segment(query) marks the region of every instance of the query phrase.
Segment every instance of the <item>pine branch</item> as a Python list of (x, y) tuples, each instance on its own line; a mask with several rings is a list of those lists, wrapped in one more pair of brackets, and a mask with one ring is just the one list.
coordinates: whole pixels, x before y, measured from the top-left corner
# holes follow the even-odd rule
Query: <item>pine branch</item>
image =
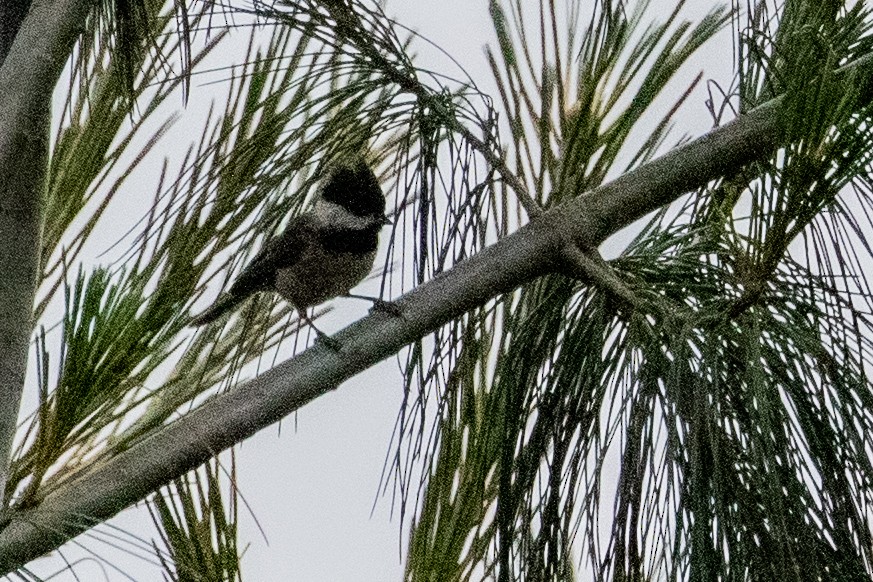
[[(779, 98), (744, 116), (621, 177), (541, 215), (526, 226), (398, 299), (402, 318), (378, 312), (359, 321), (334, 336), (343, 348), (338, 352), (319, 345), (216, 398), (173, 424), (160, 428), (149, 437), (48, 496), (36, 507), (14, 515), (0, 535), (0, 570), (7, 572), (57, 547), (79, 533), (149, 495), (153, 491), (321, 395), (337, 388), (341, 383), (457, 317), (499, 295), (558, 267), (567, 243), (574, 242), (582, 248), (596, 248), (605, 238), (642, 216), (673, 201), (687, 191), (735, 171), (747, 163), (769, 157), (780, 143)], [(873, 84), (873, 57), (854, 66), (868, 93)]]

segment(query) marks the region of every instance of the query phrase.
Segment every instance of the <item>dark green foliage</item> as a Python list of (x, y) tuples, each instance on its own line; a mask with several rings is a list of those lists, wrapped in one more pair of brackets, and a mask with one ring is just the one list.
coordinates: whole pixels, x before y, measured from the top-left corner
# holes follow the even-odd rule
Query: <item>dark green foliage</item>
[[(161, 532), (161, 545), (153, 543), (154, 549), (163, 567), (165, 579), (174, 582), (198, 582), (206, 580), (217, 582), (234, 582), (242, 580), (239, 563), (241, 554), (237, 545), (237, 499), (235, 462), (231, 455), (231, 466), (226, 475), (218, 460), (193, 473), (189, 477), (175, 480), (149, 502), (149, 508), (154, 524)], [(227, 477), (230, 482), (230, 493), (223, 493), (223, 482)]]
[[(588, 579), (867, 579), (872, 568), (869, 532), (871, 393), (865, 371), (869, 350), (870, 292), (861, 266), (871, 259), (868, 243), (870, 120), (864, 89), (834, 70), (868, 54), (870, 17), (863, 7), (828, 9), (794, 1), (774, 20), (756, 7), (743, 30), (739, 102), (742, 111), (784, 93), (784, 147), (770, 161), (757, 163), (659, 213), (612, 265), (631, 293), (631, 301), (558, 275), (543, 278), (465, 322), (466, 329), (448, 336), (423, 379), (440, 394), (439, 438), (428, 446), (426, 489), (410, 551), (409, 580), (553, 580)], [(634, 33), (642, 12), (627, 15), (621, 8), (596, 10), (578, 51), (571, 50), (575, 26), (555, 31), (555, 7), (543, 4), (545, 40), (531, 40), (520, 4), (491, 4), (502, 62), (489, 52), (513, 138), (513, 159), (541, 205), (550, 205), (593, 188), (612, 171), (634, 128), (677, 67), (724, 22), (724, 14), (713, 13), (696, 28), (675, 22)], [(662, 143), (670, 122), (665, 118), (631, 158), (630, 166), (646, 160)], [(573, 68), (561, 63), (579, 56)]]

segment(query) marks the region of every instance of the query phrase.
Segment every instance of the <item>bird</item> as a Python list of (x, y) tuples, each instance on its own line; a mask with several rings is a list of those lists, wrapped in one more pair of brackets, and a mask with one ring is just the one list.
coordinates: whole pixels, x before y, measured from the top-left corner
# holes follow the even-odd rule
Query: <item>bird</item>
[(322, 340), (329, 339), (313, 323), (307, 314), (308, 309), (339, 296), (349, 296), (373, 301), (377, 307), (389, 306), (390, 302), (352, 294), (350, 290), (365, 278), (374, 264), (380, 231), (390, 220), (385, 215), (385, 197), (378, 180), (362, 154), (354, 154), (335, 162), (318, 188), (312, 209), (291, 219), (283, 233), (269, 240), (239, 275), (228, 291), (222, 294), (212, 306), (190, 320), (190, 325), (197, 327), (213, 322), (232, 310), (249, 297), (258, 292), (276, 292), (296, 309)]

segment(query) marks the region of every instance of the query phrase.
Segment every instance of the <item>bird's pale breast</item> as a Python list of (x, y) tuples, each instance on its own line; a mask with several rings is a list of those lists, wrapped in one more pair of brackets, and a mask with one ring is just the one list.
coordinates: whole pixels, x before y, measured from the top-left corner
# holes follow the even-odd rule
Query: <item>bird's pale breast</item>
[(346, 293), (366, 277), (372, 268), (376, 255), (375, 251), (361, 254), (355, 253), (329, 251), (317, 245), (309, 245), (300, 258), (292, 267), (277, 270), (275, 286), (280, 295), (296, 307), (304, 308), (320, 304), (330, 299)]

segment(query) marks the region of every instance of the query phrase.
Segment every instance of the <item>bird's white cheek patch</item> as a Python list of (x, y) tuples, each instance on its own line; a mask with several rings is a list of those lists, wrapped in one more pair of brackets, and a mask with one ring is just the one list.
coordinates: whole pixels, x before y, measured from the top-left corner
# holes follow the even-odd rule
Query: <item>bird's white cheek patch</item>
[(318, 220), (321, 224), (328, 225), (334, 228), (361, 230), (372, 226), (375, 221), (371, 218), (356, 216), (337, 204), (321, 199), (315, 203), (314, 212)]

